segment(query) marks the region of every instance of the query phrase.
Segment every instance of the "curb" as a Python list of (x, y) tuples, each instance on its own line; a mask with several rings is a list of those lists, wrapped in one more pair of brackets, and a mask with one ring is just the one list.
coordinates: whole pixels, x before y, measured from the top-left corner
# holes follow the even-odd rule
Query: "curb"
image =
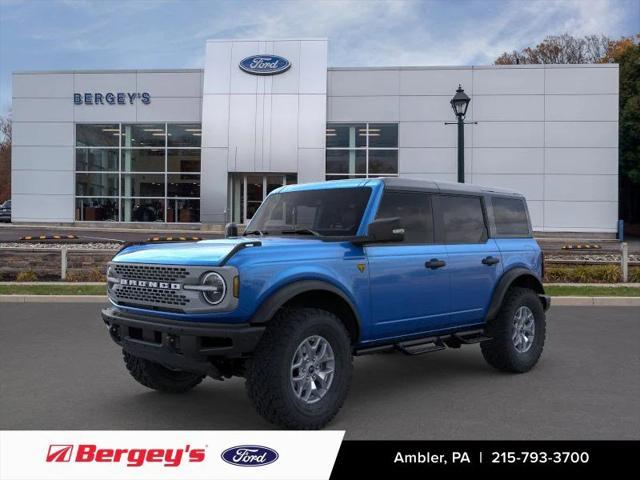
[(569, 296), (556, 296), (551, 298), (551, 306), (630, 306), (640, 307), (640, 297), (591, 297)]
[[(107, 303), (107, 295), (0, 295), (0, 303)], [(552, 306), (629, 306), (640, 307), (640, 297), (603, 297), (555, 296), (550, 298)]]
[(0, 295), (0, 303), (106, 303), (107, 299), (106, 295)]
[(640, 288), (640, 283), (576, 283), (567, 283), (554, 282), (550, 283), (544, 283), (544, 287), (550, 287), (548, 286), (559, 287), (585, 287), (608, 288), (619, 288), (623, 287)]
[(58, 281), (40, 281), (28, 282), (6, 281), (0, 281), (0, 286), (63, 286), (105, 286), (106, 289), (106, 282), (80, 282)]

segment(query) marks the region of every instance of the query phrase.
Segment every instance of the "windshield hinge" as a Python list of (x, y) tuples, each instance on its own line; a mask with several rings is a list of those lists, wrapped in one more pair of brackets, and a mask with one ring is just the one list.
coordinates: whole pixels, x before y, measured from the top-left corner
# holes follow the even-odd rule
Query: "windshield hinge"
[(237, 253), (245, 248), (250, 247), (258, 247), (262, 245), (262, 241), (250, 241), (236, 244), (232, 249), (220, 262), (219, 266), (223, 266)]

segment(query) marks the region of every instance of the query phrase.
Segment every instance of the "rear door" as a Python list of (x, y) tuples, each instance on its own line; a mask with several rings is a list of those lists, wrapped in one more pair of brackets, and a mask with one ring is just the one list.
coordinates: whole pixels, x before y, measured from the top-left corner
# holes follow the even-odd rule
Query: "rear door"
[[(447, 256), (445, 246), (434, 242), (434, 226), (431, 194), (427, 192), (405, 192), (391, 190), (384, 193), (376, 218), (388, 218), (399, 217), (406, 234), (402, 243), (370, 244), (365, 247), (370, 271), (370, 282), (372, 309), (375, 337), (379, 339), (435, 330), (449, 323), (450, 292), (447, 265)], [(426, 265), (431, 262), (432, 268)]]
[(483, 322), (495, 285), (502, 272), (500, 252), (494, 240), (489, 238), (483, 197), (474, 195), (441, 194), (436, 200), (435, 207), (439, 228), (442, 232), (448, 258), (448, 265), (451, 287), (451, 326), (455, 327)]

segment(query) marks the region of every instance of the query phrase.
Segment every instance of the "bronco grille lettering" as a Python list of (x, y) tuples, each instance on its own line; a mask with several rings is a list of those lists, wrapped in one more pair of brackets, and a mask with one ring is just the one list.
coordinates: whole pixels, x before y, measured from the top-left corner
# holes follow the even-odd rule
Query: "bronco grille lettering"
[(173, 290), (178, 290), (182, 289), (182, 284), (178, 283), (159, 282), (142, 280), (120, 279), (119, 284), (125, 286), (132, 286), (152, 288), (168, 289)]

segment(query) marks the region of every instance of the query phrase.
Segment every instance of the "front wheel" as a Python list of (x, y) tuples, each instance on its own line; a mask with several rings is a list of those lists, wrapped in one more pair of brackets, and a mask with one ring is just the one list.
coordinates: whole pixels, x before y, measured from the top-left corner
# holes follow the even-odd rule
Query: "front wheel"
[(124, 361), (127, 369), (133, 378), (139, 383), (148, 388), (168, 393), (183, 393), (190, 390), (202, 382), (204, 375), (169, 368), (160, 364), (138, 357), (123, 350)]
[(352, 373), (352, 354), (349, 336), (342, 322), (330, 312), (313, 308), (283, 309), (270, 323), (253, 356), (248, 368), (246, 385), (248, 394), (260, 414), (271, 423), (290, 429), (315, 429), (323, 427), (337, 414), (347, 395)]
[(481, 343), (481, 351), (486, 361), (492, 366), (500, 370), (518, 373), (529, 371), (538, 361), (541, 355), (545, 341), (546, 329), (545, 311), (536, 293), (528, 288), (513, 287), (507, 292), (501, 308), (496, 318), (489, 322), (487, 330), (492, 339)]

